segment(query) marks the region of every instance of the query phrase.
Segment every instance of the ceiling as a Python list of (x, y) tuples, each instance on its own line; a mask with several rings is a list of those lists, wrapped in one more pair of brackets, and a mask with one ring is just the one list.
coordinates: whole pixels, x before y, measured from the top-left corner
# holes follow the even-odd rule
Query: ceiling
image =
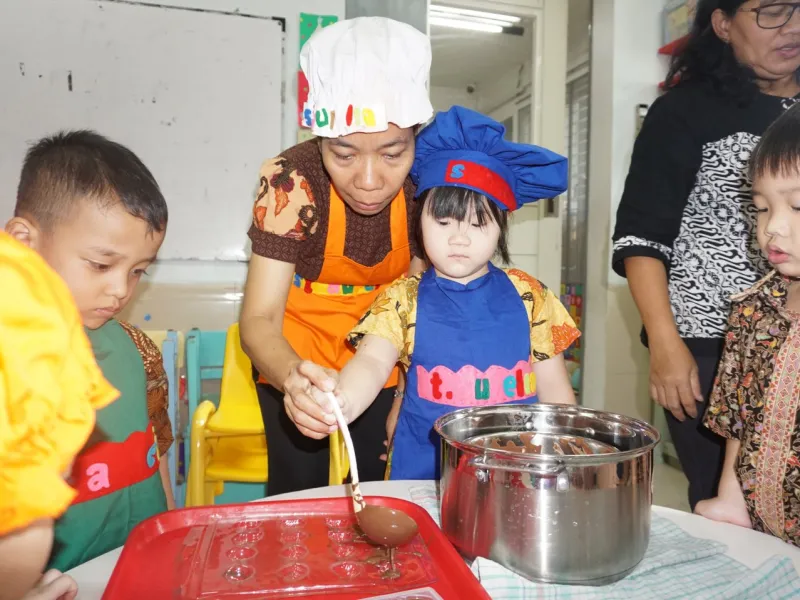
[(430, 27), (433, 56), (431, 74), (431, 85), (436, 86), (456, 87), (464, 88), (468, 85), (489, 81), (516, 65), (524, 63), (532, 54), (531, 21), (523, 20), (520, 24), (525, 30), (525, 34), (521, 36), (502, 33), (488, 33), (435, 26)]
[[(533, 44), (530, 19), (523, 19), (519, 25), (525, 29), (524, 36), (468, 31), (431, 25), (430, 31), (433, 53), (431, 76), (431, 85), (461, 88), (471, 85), (490, 82), (500, 75), (525, 62), (531, 57)], [(591, 19), (591, 0), (569, 0), (568, 42), (571, 54), (573, 48), (588, 48), (587, 38)]]

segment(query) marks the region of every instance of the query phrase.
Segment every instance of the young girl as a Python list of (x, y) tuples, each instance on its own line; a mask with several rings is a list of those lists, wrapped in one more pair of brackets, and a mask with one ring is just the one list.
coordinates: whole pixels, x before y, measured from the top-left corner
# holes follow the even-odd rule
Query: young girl
[(800, 400), (800, 203), (800, 105), (796, 105), (776, 121), (767, 131), (755, 149), (749, 166), (753, 184), (753, 201), (758, 211), (757, 238), (760, 246), (775, 270), (750, 290), (734, 297), (722, 360), (705, 420), (706, 427), (727, 438), (724, 464), (717, 497), (697, 504), (696, 512), (711, 519), (729, 522), (775, 535), (794, 545), (800, 545), (800, 428), (797, 423)]
[[(430, 479), (438, 477), (437, 442), (433, 427), (435, 419), (459, 407), (536, 402), (575, 403), (575, 399), (561, 353), (580, 335), (561, 303), (540, 282), (521, 271), (497, 269), (490, 261), (496, 254), (508, 263), (508, 212), (528, 202), (561, 194), (566, 188), (567, 167), (565, 158), (543, 149), (504, 141), (505, 127), (487, 117), (458, 106), (439, 115), (418, 135), (416, 157), (411, 173), (421, 197), (417, 210), (417, 231), (431, 267), (422, 274), (398, 280), (382, 291), (347, 339), (358, 351), (339, 375), (335, 393), (349, 422), (358, 417), (374, 400), (398, 361), (407, 369), (407, 382), (392, 443), (390, 479)], [(332, 416), (320, 411), (322, 431), (334, 430)], [(321, 406), (328, 407), (328, 402), (315, 392)]]
[(63, 480), (76, 455), (86, 442), (95, 425), (95, 410), (113, 401), (118, 393), (104, 379), (96, 363), (77, 310), (67, 287), (36, 253), (0, 231), (0, 345), (0, 583), (0, 599), (51, 600), (71, 600), (78, 592), (73, 579), (54, 570), (42, 575), (53, 541), (53, 521), (67, 509), (77, 493)]

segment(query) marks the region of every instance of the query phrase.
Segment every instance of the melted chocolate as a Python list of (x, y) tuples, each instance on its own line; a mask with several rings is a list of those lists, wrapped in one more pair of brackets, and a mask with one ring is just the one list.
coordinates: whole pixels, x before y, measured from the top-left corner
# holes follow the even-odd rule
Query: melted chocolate
[(415, 521), (402, 511), (372, 504), (368, 504), (356, 514), (359, 525), (366, 536), (375, 543), (389, 547), (401, 546), (411, 540), (417, 533), (418, 527)]
[[(542, 454), (544, 444), (535, 444), (536, 433), (526, 432), (518, 435), (519, 442), (509, 437), (492, 437), (488, 439), (475, 440), (478, 444), (491, 449), (524, 454)], [(557, 455), (579, 455), (608, 454), (616, 451), (613, 447), (598, 443), (593, 446), (589, 444), (585, 438), (564, 436), (553, 439), (545, 439), (547, 443), (552, 444), (551, 453)]]
[(491, 438), (491, 442), (489, 443), (488, 447), (495, 450), (501, 450), (511, 452), (533, 454), (541, 454), (542, 446), (538, 445), (532, 443), (532, 437), (528, 439), (523, 439), (523, 434), (519, 436), (523, 443), (519, 444), (511, 439), (507, 439), (504, 445), (499, 438)]

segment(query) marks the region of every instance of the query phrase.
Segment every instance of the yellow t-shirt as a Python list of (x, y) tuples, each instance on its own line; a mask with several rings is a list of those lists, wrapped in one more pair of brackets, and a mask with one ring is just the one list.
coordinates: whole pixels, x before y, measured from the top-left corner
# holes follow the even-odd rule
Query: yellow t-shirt
[[(386, 339), (392, 343), (398, 351), (399, 361), (405, 368), (409, 367), (413, 354), (416, 326), (418, 288), (422, 273), (414, 276), (401, 278), (383, 290), (348, 336), (348, 342), (355, 347), (365, 335), (375, 335)], [(526, 273), (517, 269), (503, 269), (523, 301), (530, 322), (531, 362), (539, 362), (561, 354), (581, 335), (567, 311), (556, 296), (540, 282)]]
[(118, 393), (103, 377), (96, 362), (68, 287), (39, 255), (0, 231), (0, 379), (0, 536), (43, 518), (56, 518), (68, 507), (76, 493), (63, 479), (76, 454), (82, 449), (94, 427), (96, 410), (112, 402)]

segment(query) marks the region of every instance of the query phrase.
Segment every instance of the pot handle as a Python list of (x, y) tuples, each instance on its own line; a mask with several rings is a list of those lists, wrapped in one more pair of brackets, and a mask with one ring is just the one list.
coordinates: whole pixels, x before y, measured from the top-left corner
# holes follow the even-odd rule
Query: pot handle
[(529, 473), (545, 477), (556, 477), (565, 470), (564, 462), (558, 461), (553, 464), (547, 465), (518, 464), (508, 461), (501, 461), (493, 460), (485, 456), (473, 458), (469, 463), (469, 466), (478, 469), (509, 471)]

